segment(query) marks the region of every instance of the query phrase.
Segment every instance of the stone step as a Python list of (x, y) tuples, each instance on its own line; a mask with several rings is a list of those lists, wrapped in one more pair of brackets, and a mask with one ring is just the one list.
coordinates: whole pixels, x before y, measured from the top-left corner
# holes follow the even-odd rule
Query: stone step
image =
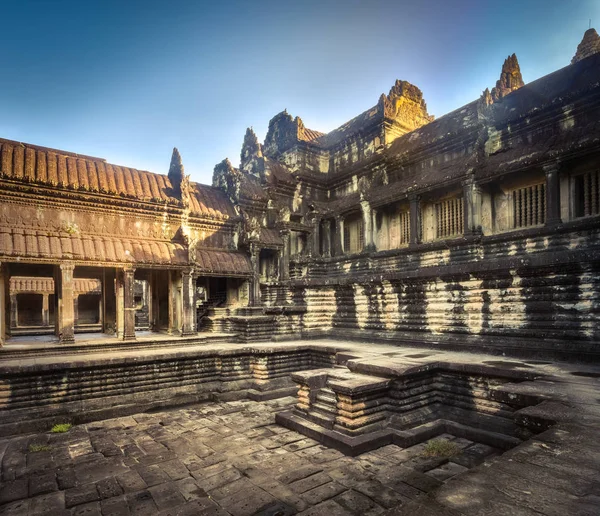
[(297, 387), (293, 386), (268, 391), (250, 390), (248, 392), (248, 398), (254, 401), (264, 401), (281, 398), (288, 397), (292, 397), (296, 396), (297, 392)]

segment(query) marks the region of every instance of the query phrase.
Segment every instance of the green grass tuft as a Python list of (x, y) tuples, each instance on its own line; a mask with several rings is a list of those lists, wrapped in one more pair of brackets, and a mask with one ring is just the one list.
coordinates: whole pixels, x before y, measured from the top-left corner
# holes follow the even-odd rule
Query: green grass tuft
[(62, 424), (57, 424), (52, 427), (51, 432), (54, 433), (64, 433), (68, 432), (71, 428), (73, 424), (67, 423), (60, 423)]
[(30, 444), (29, 447), (29, 452), (35, 453), (38, 452), (50, 451), (51, 447), (47, 445), (43, 444)]
[(454, 443), (445, 439), (435, 439), (427, 443), (423, 452), (423, 456), (428, 457), (443, 457), (448, 458), (452, 457), (461, 453), (461, 448)]

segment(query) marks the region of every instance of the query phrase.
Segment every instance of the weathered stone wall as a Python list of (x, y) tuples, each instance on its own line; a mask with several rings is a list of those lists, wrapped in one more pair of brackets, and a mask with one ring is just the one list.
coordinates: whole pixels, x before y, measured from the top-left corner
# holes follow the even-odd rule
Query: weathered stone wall
[(576, 233), (545, 233), (519, 232), (520, 238), (509, 238), (505, 235), (470, 242), (464, 240), (418, 252), (409, 249), (319, 261), (308, 266), (306, 276), (277, 289), (265, 287), (263, 302), (271, 306), (291, 302), (304, 308), (300, 329), (305, 335), (326, 333), (335, 336), (349, 336), (372, 339), (398, 339), (459, 347), (474, 344), (512, 353), (545, 352), (585, 359), (597, 359), (600, 352), (596, 344), (600, 339), (600, 253), (597, 228), (582, 229)]

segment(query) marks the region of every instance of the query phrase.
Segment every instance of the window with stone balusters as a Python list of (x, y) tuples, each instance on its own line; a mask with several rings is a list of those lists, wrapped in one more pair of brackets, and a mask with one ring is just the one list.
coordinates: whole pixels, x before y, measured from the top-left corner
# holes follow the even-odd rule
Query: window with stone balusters
[(435, 208), (436, 238), (445, 238), (462, 235), (464, 231), (463, 204), (463, 197), (458, 197), (442, 201), (435, 204)]
[(576, 218), (593, 216), (600, 214), (600, 170), (596, 170), (577, 175), (573, 178), (574, 188), (574, 213)]
[(513, 226), (515, 229), (541, 225), (545, 223), (546, 207), (546, 186), (544, 182), (516, 189), (512, 191), (513, 211)]

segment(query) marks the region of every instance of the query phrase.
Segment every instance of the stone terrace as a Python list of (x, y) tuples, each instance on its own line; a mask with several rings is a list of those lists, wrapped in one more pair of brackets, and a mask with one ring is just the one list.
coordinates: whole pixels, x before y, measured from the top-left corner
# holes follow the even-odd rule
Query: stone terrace
[[(540, 406), (530, 408), (532, 417), (551, 414), (557, 425), (503, 454), (494, 448), (448, 435), (461, 449), (461, 453), (448, 461), (423, 457), (424, 443), (403, 449), (393, 444), (352, 458), (275, 424), (275, 414), (290, 408), (297, 400), (291, 397), (259, 402), (246, 400), (196, 404), (165, 411), (155, 411), (74, 426), (67, 434), (39, 433), (0, 439), (2, 482), (0, 489), (0, 514), (14, 515), (61, 514), (112, 515), (146, 514), (179, 515), (325, 514), (329, 516), (352, 514), (468, 515), (497, 514), (596, 515), (600, 510), (600, 446), (596, 440), (600, 421), (600, 367), (529, 361), (504, 360), (504, 367), (526, 369), (541, 375), (552, 375), (553, 381), (539, 380), (523, 389), (546, 393), (548, 400)], [(498, 357), (420, 350), (445, 360), (477, 362), (485, 359), (503, 363)], [(384, 353), (395, 358), (415, 354), (416, 348), (394, 348), (390, 346), (367, 346), (368, 354)], [(324, 341), (313, 345), (330, 346), (341, 343)], [(346, 344), (342, 347), (358, 349), (358, 345)]]

